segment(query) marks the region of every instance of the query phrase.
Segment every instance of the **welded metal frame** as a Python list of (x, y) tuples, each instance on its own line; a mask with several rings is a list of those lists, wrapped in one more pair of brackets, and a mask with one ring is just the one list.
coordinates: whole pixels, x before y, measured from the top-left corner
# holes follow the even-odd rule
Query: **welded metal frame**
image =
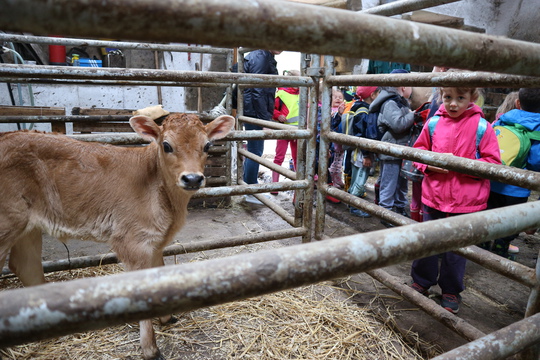
[[(535, 274), (472, 248), (455, 249), (512, 234), (527, 228), (540, 227), (539, 204), (535, 202), (422, 224), (407, 225), (411, 220), (391, 214), (325, 184), (326, 171), (320, 172), (315, 225), (315, 239), (324, 236), (324, 195), (329, 194), (403, 227), (308, 244), (292, 248), (239, 256), (235, 262), (218, 260), (172, 268), (168, 267), (118, 275), (98, 281), (111, 291), (106, 294), (93, 294), (106, 302), (123, 294), (130, 299), (135, 293), (124, 289), (138, 287), (142, 276), (164, 279), (161, 283), (147, 282), (166, 294), (174, 283), (176, 296), (181, 293), (186, 268), (192, 270), (192, 285), (185, 297), (167, 299), (159, 309), (142, 300), (144, 314), (135, 306), (122, 312), (122, 317), (104, 313), (105, 306), (97, 303), (95, 315), (101, 320), (106, 316), (110, 324), (178, 311), (185, 311), (215, 302), (229, 301), (364, 271), (388, 284), (392, 283), (378, 267), (454, 249), (472, 260), (480, 260), (489, 268), (508, 275), (532, 288), (524, 331), (521, 322), (456, 349), (461, 358), (501, 358), (513, 354), (527, 346), (536, 345), (533, 352), (524, 354), (526, 358), (537, 358), (540, 337), (538, 327), (539, 269)], [(256, 1), (246, 4), (230, 1), (208, 1), (200, 7), (197, 0), (181, 1), (185, 10), (173, 19), (167, 1), (155, 1), (152, 6), (162, 22), (172, 24), (165, 34), (154, 28), (133, 28), (132, 37), (136, 39), (189, 42), (198, 41), (218, 46), (242, 44), (258, 48), (281, 48), (288, 50), (407, 62), (422, 58), (424, 63), (521, 75), (526, 77), (491, 74), (489, 79), (481, 74), (472, 82), (477, 86), (538, 86), (540, 45), (535, 44), (392, 20), (361, 14), (352, 15), (339, 10), (310, 8), (309, 23), (305, 13), (308, 8), (295, 4)], [(539, 183), (537, 174), (487, 164), (483, 167), (441, 154), (427, 154), (417, 150), (372, 143), (364, 139), (351, 139), (329, 131), (331, 86), (341, 84), (374, 85), (378, 79), (336, 77), (331, 72), (331, 57), (325, 55), (325, 65), (316, 64), (319, 56), (313, 56), (311, 66), (306, 68), (306, 83), (295, 85), (309, 87), (309, 119), (316, 119), (318, 89), (315, 80), (323, 78), (322, 103), (321, 154), (328, 150), (328, 141), (338, 141), (455, 170), (469, 171), (484, 177), (533, 188)], [(46, 3), (29, 0), (10, 1), (0, 0), (5, 15), (0, 14), (0, 27), (17, 31), (38, 31), (46, 22), (48, 31), (84, 36), (92, 30), (96, 36), (124, 35), (121, 29), (91, 26), (80, 20), (78, 8), (64, 8), (52, 13)], [(291, 188), (304, 190), (303, 228), (295, 229), (310, 235), (313, 167), (307, 166), (301, 180), (252, 186), (244, 185), (203, 189), (200, 196), (216, 196), (255, 193)], [(44, 330), (57, 329), (58, 324), (37, 324), (38, 316), (14, 333), (0, 327), (0, 347), (20, 343), (20, 336), (32, 340), (44, 335)], [(399, 81), (387, 78), (385, 85), (439, 86), (472, 83), (446, 75), (430, 75), (414, 80), (412, 75), (399, 76)], [(18, 300), (13, 304), (12, 291), (0, 294), (2, 316), (8, 316), (4, 309), (9, 309), (14, 318), (20, 319), (23, 300), (35, 297), (35, 288), (16, 290)], [(91, 288), (94, 280), (89, 279), (61, 284), (50, 284), (40, 288), (39, 298), (46, 304), (58, 292)], [(172, 76), (179, 83), (206, 81), (209, 86), (220, 74), (199, 74), (177, 73), (157, 74), (156, 85)], [(231, 74), (219, 79), (222, 83), (265, 86), (277, 86), (278, 77), (258, 79)], [(12, 69), (8, 67), (0, 75), (2, 79), (30, 79), (43, 82), (47, 76), (34, 69)], [(305, 128), (310, 135), (306, 140), (306, 164), (314, 164), (315, 121), (310, 121)], [(456, 316), (437, 311), (469, 340), (483, 335), (467, 327), (460, 328)], [(138, 74), (108, 74), (103, 72), (92, 81), (147, 81), (135, 79)], [(240, 16), (246, 19), (242, 33), (233, 32), (234, 24), (221, 15), (230, 13), (233, 22)], [(508, 338), (514, 329), (513, 335), (527, 339), (516, 342), (508, 341), (494, 352), (490, 345)], [(89, 81), (85, 74), (60, 71), (73, 82)], [(89, 329), (89, 321), (72, 318), (79, 330)], [(394, 286), (395, 290), (412, 299), (416, 296), (410, 290)], [(138, 295), (156, 294), (155, 288), (139, 288)], [(111, 5), (120, 17), (123, 10), (119, 5), (104, 4), (103, 12)], [(126, 2), (122, 6), (131, 6), (131, 11), (145, 13), (137, 5)], [(193, 18), (206, 18), (204, 26), (188, 22)], [(320, 31), (297, 31), (298, 27), (309, 29), (313, 22)], [(355, 37), (343, 37), (342, 28), (349, 28)], [(20, 10), (33, 5), (36, 11), (30, 14)], [(240, 140), (244, 134), (232, 134), (230, 140)], [(440, 39), (445, 40), (436, 48), (430, 45)], [(464, 231), (462, 222), (467, 222), (472, 230)], [(264, 29), (266, 37), (252, 37)], [(248, 136), (264, 138), (268, 135), (253, 133)], [(435, 234), (448, 241), (434, 241)], [(287, 27), (292, 18), (296, 19), (294, 27)], [(319, 168), (325, 170), (324, 155)], [(102, 21), (97, 13), (92, 21)], [(51, 82), (59, 75), (49, 74)], [(453, 358), (450, 352), (440, 358)], [(274, 136), (286, 136), (288, 130)], [(406, 47), (408, 52), (395, 52)], [(419, 237), (424, 241), (419, 248)], [(231, 283), (243, 285), (236, 288)], [(358, 42), (367, 46), (357, 47)]]

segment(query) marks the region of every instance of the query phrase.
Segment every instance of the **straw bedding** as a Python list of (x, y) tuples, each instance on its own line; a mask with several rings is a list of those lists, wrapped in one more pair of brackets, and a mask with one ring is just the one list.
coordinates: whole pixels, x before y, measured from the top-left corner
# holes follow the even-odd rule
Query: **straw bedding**
[[(155, 324), (159, 347), (166, 359), (395, 359), (422, 359), (421, 354), (414, 348), (419, 348), (410, 338), (406, 341), (389, 327), (384, 325), (370, 311), (355, 304), (351, 292), (333, 286), (330, 281), (319, 284), (212, 307), (177, 315), (179, 321), (172, 325), (161, 327)], [(138, 323), (134, 323), (17, 346), (0, 351), (0, 356), (5, 359), (140, 359)], [(106, 275), (123, 271), (118, 264), (93, 268), (61, 272), (47, 276), (49, 281), (64, 281), (76, 278)], [(0, 288), (5, 289), (21, 286), (17, 279), (2, 279), (0, 283)]]

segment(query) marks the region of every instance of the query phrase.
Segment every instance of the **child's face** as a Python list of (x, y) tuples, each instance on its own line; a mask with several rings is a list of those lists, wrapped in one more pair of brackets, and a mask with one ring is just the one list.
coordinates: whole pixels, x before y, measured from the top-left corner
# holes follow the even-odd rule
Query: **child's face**
[(455, 88), (444, 88), (442, 94), (442, 98), (444, 106), (450, 117), (455, 118), (461, 116), (466, 110), (469, 106), (472, 101), (472, 94), (469, 92), (463, 94), (459, 94)]
[(334, 91), (332, 94), (332, 104), (331, 106), (335, 108), (339, 107), (344, 101), (344, 98), (342, 93), (338, 91)]

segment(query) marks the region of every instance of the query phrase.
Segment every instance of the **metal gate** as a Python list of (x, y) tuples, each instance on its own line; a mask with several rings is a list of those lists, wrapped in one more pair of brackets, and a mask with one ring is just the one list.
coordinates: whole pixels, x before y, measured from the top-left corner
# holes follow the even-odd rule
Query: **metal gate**
[[(536, 202), (420, 224), (327, 185), (325, 171), (319, 171), (315, 213), (311, 211), (314, 192), (316, 117), (320, 81), (322, 85), (320, 154), (327, 154), (329, 142), (337, 142), (540, 191), (540, 175), (529, 171), (488, 164), (330, 132), (331, 87), (338, 85), (411, 86), (445, 86), (540, 87), (540, 45), (391, 19), (287, 2), (179, 1), (176, 8), (170, 1), (106, 3), (95, 0), (88, 8), (88, 1), (71, 1), (75, 6), (56, 9), (47, 3), (34, 0), (0, 1), (3, 11), (0, 17), (0, 29), (38, 33), (51, 32), (84, 37), (92, 36), (207, 44), (214, 46), (242, 46), (299, 51), (309, 55), (302, 56), (302, 77), (155, 70), (151, 72), (69, 69), (7, 65), (0, 67), (0, 80), (36, 82), (59, 80), (72, 83), (79, 81), (119, 81), (176, 86), (197, 83), (204, 86), (217, 83), (244, 86), (301, 86), (301, 117), (298, 128), (268, 123), (243, 116), (239, 107), (239, 122), (263, 125), (272, 131), (236, 131), (227, 138), (231, 143), (248, 139), (299, 139), (298, 171), (294, 173), (231, 145), (238, 155), (251, 158), (291, 179), (280, 183), (248, 185), (232, 178), (228, 185), (200, 190), (196, 197), (212, 197), (262, 193), (274, 190), (296, 190), (295, 215), (262, 198), (258, 198), (290, 224), (292, 229), (205, 243), (192, 251), (299, 236), (308, 244), (240, 256), (234, 260), (215, 260), (169, 268), (159, 268), (113, 276), (99, 283), (112, 291), (90, 296), (95, 281), (91, 279), (59, 284), (48, 284), (39, 296), (46, 302), (61, 292), (66, 300), (76, 293), (87, 293), (100, 310), (72, 318), (63, 316), (52, 319), (46, 315), (47, 310), (32, 302), (35, 290), (31, 288), (0, 293), (0, 317), (24, 320), (25, 325), (15, 330), (0, 325), (0, 347), (44, 338), (43, 332), (54, 329), (56, 335), (64, 333), (85, 330), (90, 320), (100, 320), (103, 326), (167, 314), (240, 299), (364, 271), (399, 293), (472, 342), (438, 358), (503, 358), (529, 347), (523, 358), (538, 358), (540, 332), (538, 272), (494, 256), (471, 245), (513, 234), (529, 228), (540, 227), (540, 203)], [(391, 278), (381, 267), (451, 250), (531, 288), (526, 319), (487, 336)], [(313, 243), (324, 237), (325, 195), (329, 195), (402, 227)], [(425, 65), (442, 65), (486, 72), (462, 74), (419, 74), (336, 76), (333, 70), (333, 55), (415, 63), (420, 57)], [(119, 297), (129, 297), (133, 285), (149, 301), (125, 309), (121, 318), (107, 313), (106, 302)], [(108, 14), (131, 21), (130, 33), (126, 35), (121, 21), (111, 25)], [(173, 284), (176, 295), (154, 307), (152, 299), (163, 299)], [(412, 1), (419, 6), (434, 6), (437, 1)], [(326, 156), (320, 156), (319, 170), (328, 168)], [(173, 246), (167, 249), (167, 256), (179, 251)], [(342, 36), (344, 26), (354, 35)], [(192, 284), (187, 287), (187, 273)], [(150, 276), (153, 281), (140, 281)], [(81, 266), (94, 263), (82, 261)]]

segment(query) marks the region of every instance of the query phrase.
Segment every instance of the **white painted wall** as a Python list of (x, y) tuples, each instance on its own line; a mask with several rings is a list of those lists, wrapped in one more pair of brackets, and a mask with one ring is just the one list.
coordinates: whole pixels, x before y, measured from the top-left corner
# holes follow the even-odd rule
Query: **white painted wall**
[[(156, 86), (113, 86), (34, 84), (31, 86), (35, 106), (62, 107), (66, 108), (66, 115), (70, 115), (73, 107), (87, 107), (122, 109), (138, 109), (158, 104), (158, 92)], [(197, 63), (201, 61), (200, 54), (175, 53), (165, 52), (163, 59), (162, 69), (195, 71)], [(185, 111), (185, 92), (183, 87), (162, 87), (162, 105), (169, 111), (180, 112)], [(11, 84), (16, 105), (27, 106), (31, 105), (29, 88), (27, 84)], [(6, 83), (0, 83), (0, 105), (12, 105)], [(17, 124), (0, 124), (0, 131), (8, 131), (17, 130)], [(205, 54), (202, 59), (202, 70), (208, 70), (210, 63), (210, 54)], [(51, 131), (50, 124), (35, 124), (34, 129), (45, 131)], [(19, 96), (18, 85), (22, 90)]]
[[(466, 25), (473, 26), (486, 29), (486, 34), (505, 36), (514, 39), (532, 42), (540, 42), (540, 26), (538, 26), (540, 4), (540, 0), (464, 0), (453, 3), (429, 8), (425, 10), (452, 16), (460, 17), (464, 19)], [(377, 5), (392, 1), (370, 0), (362, 0), (362, 5), (363, 9), (367, 9)]]

